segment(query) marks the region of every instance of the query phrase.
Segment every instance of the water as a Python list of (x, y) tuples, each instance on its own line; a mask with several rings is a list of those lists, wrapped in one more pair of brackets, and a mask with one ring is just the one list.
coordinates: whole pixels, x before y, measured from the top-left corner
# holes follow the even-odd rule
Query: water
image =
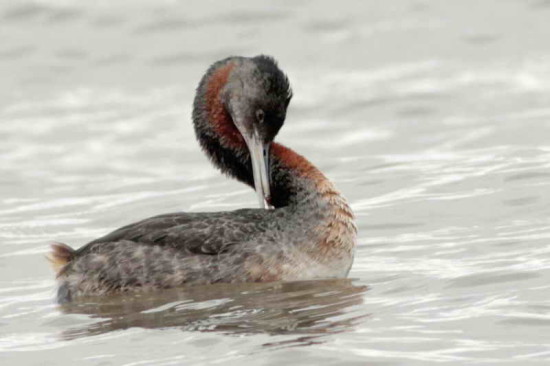
[[(549, 1), (350, 1), (206, 2), (148, 1), (90, 2), (51, 0), (9, 2), (0, 2), (0, 318), (0, 359), (3, 365), (163, 365), (202, 364), (276, 365), (280, 364), (353, 365), (545, 365), (550, 363), (550, 47)], [(209, 63), (231, 54), (252, 55), (264, 52), (275, 55), (292, 81), (295, 96), (279, 140), (305, 155), (331, 178), (350, 201), (357, 216), (359, 245), (350, 280), (202, 287), (137, 296), (92, 299), (60, 309), (54, 302), (55, 283), (45, 257), (48, 242), (55, 239), (76, 246), (132, 221), (165, 212), (224, 210), (257, 206), (254, 194), (247, 188), (220, 175), (209, 164), (194, 139), (189, 117), (194, 88)]]

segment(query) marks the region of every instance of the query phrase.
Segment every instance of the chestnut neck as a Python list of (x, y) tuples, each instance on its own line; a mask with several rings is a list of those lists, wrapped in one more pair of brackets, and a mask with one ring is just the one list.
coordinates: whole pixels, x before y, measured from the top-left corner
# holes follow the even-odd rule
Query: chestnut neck
[[(199, 84), (194, 102), (193, 117), (195, 132), (201, 146), (215, 166), (228, 175), (254, 188), (251, 158), (244, 139), (234, 124), (230, 115), (222, 103), (220, 92), (226, 83), (233, 68), (237, 66), (239, 59), (231, 58), (217, 62), (211, 66)], [(271, 204), (276, 208), (297, 204), (319, 193), (319, 185), (326, 181), (330, 184), (323, 174), (306, 159), (293, 151), (277, 143), (273, 143), (270, 150)]]

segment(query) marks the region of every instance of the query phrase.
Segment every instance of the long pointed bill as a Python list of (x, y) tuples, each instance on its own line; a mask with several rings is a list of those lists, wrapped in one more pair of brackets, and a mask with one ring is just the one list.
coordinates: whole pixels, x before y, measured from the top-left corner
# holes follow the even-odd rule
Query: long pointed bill
[(269, 144), (263, 144), (256, 131), (250, 136), (244, 137), (250, 153), (252, 166), (255, 189), (259, 199), (260, 207), (267, 209), (271, 209), (270, 202), (271, 197), (270, 190), (269, 159)]

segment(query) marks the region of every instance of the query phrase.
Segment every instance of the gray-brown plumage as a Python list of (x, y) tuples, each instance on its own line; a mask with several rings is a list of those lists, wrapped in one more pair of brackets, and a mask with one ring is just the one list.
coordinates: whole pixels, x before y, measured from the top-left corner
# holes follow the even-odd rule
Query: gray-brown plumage
[[(194, 104), (193, 120), (198, 140), (213, 163), (225, 173), (255, 188), (274, 209), (244, 209), (227, 212), (205, 213), (174, 213), (157, 216), (123, 227), (76, 250), (62, 244), (53, 244), (50, 258), (58, 272), (59, 287), (58, 300), (63, 303), (81, 295), (96, 295), (119, 291), (132, 291), (221, 282), (249, 282), (346, 277), (352, 262), (356, 236), (353, 214), (346, 201), (324, 175), (304, 158), (293, 151), (272, 141), (283, 123), (291, 96), (288, 80), (271, 57), (260, 56), (252, 58), (231, 57), (213, 64), (200, 82)], [(264, 153), (264, 161), (258, 162), (258, 156)]]

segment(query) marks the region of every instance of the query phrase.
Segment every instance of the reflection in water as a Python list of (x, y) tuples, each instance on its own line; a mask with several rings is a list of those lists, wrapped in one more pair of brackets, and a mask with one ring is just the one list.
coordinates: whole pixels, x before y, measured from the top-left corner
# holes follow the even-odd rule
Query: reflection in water
[(69, 329), (63, 333), (62, 338), (70, 339), (99, 334), (132, 327), (151, 328), (179, 327), (186, 331), (217, 332), (228, 334), (252, 334), (257, 333), (306, 335), (296, 340), (302, 344), (311, 344), (311, 335), (331, 334), (351, 329), (357, 321), (365, 317), (364, 312), (355, 314), (351, 307), (362, 304), (362, 294), (367, 290), (366, 286), (354, 285), (350, 279), (307, 281), (279, 283), (218, 284), (206, 286), (197, 286), (180, 289), (172, 289), (132, 295), (117, 295), (104, 298), (88, 297), (62, 306), (61, 310), (66, 313), (90, 315), (94, 318), (103, 318), (99, 322), (83, 327)]

